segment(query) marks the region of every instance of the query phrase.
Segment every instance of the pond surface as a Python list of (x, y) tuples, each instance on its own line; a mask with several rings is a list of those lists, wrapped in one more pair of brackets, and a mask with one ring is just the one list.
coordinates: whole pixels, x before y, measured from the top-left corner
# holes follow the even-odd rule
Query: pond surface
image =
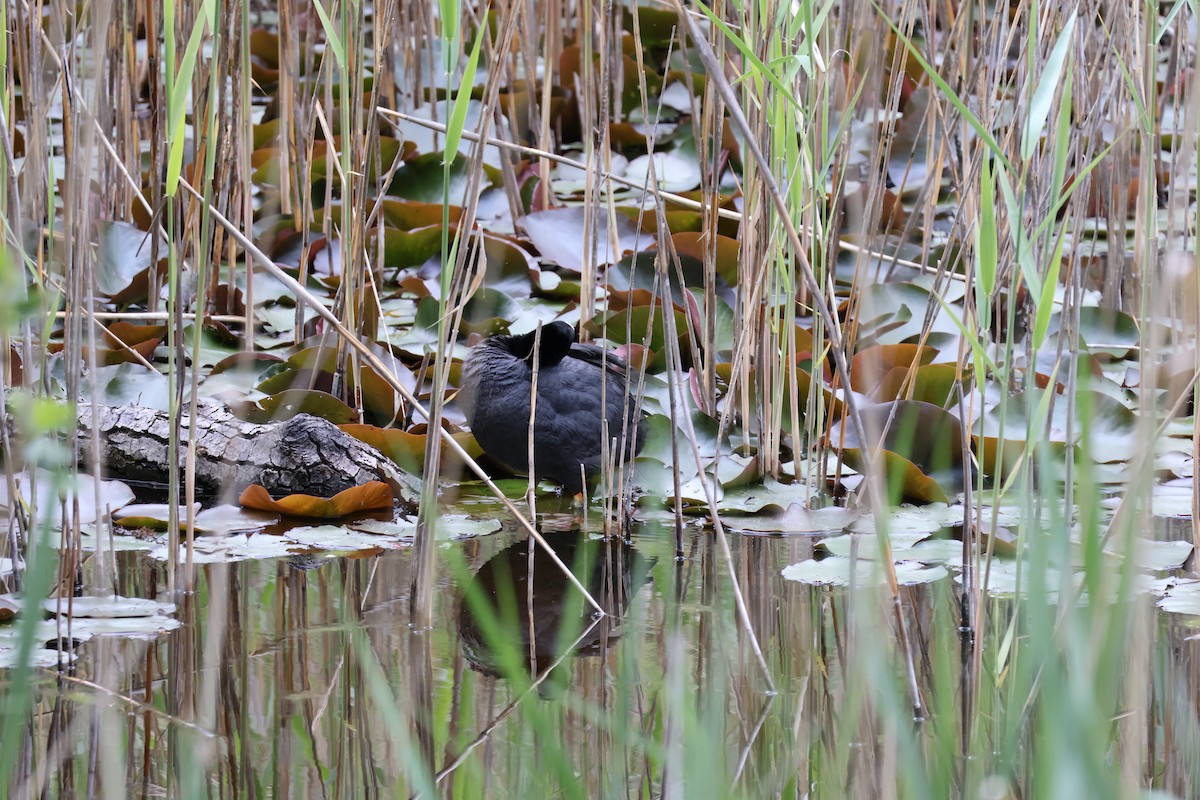
[[(445, 797), (806, 796), (886, 797), (905, 782), (940, 794), (961, 787), (1036, 790), (1036, 776), (1022, 760), (1023, 743), (1036, 732), (988, 730), (988, 708), (1011, 701), (1003, 684), (965, 693), (973, 668), (988, 672), (1005, 640), (1012, 600), (990, 601), (999, 634), (985, 633), (981, 665), (972, 665), (970, 639), (960, 629), (959, 591), (951, 582), (902, 590), (916, 673), (931, 721), (914, 720), (900, 660), (887, 660), (896, 631), (883, 596), (846, 603), (846, 591), (784, 581), (782, 567), (814, 557), (814, 537), (729, 536), (731, 565), (711, 530), (695, 522), (682, 528), (683, 558), (677, 560), (674, 522), (635, 522), (626, 541), (600, 538), (595, 514), (584, 529), (570, 512), (540, 518), (546, 538), (609, 614), (598, 619), (552, 561), (507, 522), (499, 534), (439, 545), (431, 629), (413, 628), (410, 599), (416, 568), (413, 548), (356, 557), (319, 555), (198, 566), (198, 589), (178, 602), (179, 628), (151, 639), (96, 637), (81, 646), (75, 668), (57, 680), (51, 670), (40, 671), (34, 715), (22, 738), (23, 762), (36, 764), (14, 795), (141, 797), (405, 797), (427, 788)], [(1155, 782), (1188, 797), (1196, 783), (1194, 760), (1174, 758), (1196, 732), (1197, 643), (1181, 617), (1157, 613), (1143, 608), (1154, 671), (1139, 739), (1161, 753)], [(140, 553), (120, 553), (118, 594), (155, 597), (165, 587), (164, 566)], [(735, 606), (731, 570), (771, 677), (769, 683)], [(894, 713), (866, 714), (871, 702)]]

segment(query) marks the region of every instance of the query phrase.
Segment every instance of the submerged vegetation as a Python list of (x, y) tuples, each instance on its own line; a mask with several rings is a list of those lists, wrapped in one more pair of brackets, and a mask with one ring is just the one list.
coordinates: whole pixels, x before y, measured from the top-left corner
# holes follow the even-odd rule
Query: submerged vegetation
[[(1193, 797), (1200, 794), (1194, 387), (1198, 378), (1196, 3), (839, 3), (828, 0), (282, 0), (280, 3), (6, 4), (0, 45), (0, 787), (7, 796)], [(521, 476), (528, 451), (506, 430), (502, 448), (480, 448), (458, 395), (465, 357), (485, 336), (567, 338), (567, 326), (629, 366), (608, 448), (580, 506), (567, 491)]]

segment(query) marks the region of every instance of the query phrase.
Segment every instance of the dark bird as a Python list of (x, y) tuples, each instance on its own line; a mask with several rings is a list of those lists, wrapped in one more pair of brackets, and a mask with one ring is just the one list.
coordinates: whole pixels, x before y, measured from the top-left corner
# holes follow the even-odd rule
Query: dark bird
[(629, 459), (639, 451), (644, 440), (632, 397), (627, 397), (628, 377), (624, 361), (599, 346), (578, 344), (573, 326), (558, 320), (542, 327), (539, 352), (534, 352), (536, 332), (516, 336), (502, 335), (490, 337), (474, 347), (463, 366), (459, 399), (476, 440), (489, 456), (520, 473), (528, 471), (528, 434), (534, 361), (539, 365), (534, 438), (534, 477), (553, 479), (575, 494), (583, 491), (581, 465), (589, 483), (598, 475), (606, 446), (602, 421), (607, 419), (608, 439), (625, 442), (624, 458)]

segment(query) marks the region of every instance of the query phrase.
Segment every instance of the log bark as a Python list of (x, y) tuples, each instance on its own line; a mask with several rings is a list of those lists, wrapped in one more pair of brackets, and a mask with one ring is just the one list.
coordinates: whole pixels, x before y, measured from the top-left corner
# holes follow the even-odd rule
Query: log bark
[[(305, 414), (277, 423), (263, 425), (241, 421), (225, 406), (206, 401), (200, 404), (195, 421), (184, 415), (181, 424), (181, 444), (196, 440), (196, 490), (207, 495), (228, 496), (258, 482), (274, 495), (303, 493), (326, 497), (371, 480), (387, 481), (401, 504), (413, 505), (420, 488), (417, 479), (403, 471), (376, 449), (352, 437), (324, 419)], [(81, 403), (78, 434), (81, 455), (91, 452), (91, 427), (98, 427), (102, 460), (110, 478), (166, 485), (170, 427), (167, 412), (134, 405), (97, 408), (94, 420), (92, 407)], [(181, 445), (180, 466), (182, 471), (186, 447)]]

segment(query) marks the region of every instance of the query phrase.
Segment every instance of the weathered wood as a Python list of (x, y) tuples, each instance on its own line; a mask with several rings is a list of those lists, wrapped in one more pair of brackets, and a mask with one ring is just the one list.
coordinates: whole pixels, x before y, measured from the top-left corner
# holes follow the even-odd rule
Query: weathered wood
[[(304, 413), (282, 422), (264, 425), (241, 421), (222, 405), (206, 401), (200, 405), (194, 424), (185, 416), (182, 421), (181, 440), (185, 445), (191, 435), (196, 441), (196, 479), (198, 492), (227, 496), (257, 482), (273, 494), (302, 493), (327, 496), (371, 480), (382, 480), (390, 484), (402, 505), (415, 502), (417, 482), (376, 449), (352, 437), (325, 420)], [(140, 406), (99, 407), (95, 422), (100, 432), (101, 455), (109, 478), (166, 484), (170, 424), (166, 412)], [(80, 405), (79, 441), (81, 454), (91, 449), (92, 408), (86, 403)], [(185, 448), (181, 447), (180, 464), (182, 469)]]

